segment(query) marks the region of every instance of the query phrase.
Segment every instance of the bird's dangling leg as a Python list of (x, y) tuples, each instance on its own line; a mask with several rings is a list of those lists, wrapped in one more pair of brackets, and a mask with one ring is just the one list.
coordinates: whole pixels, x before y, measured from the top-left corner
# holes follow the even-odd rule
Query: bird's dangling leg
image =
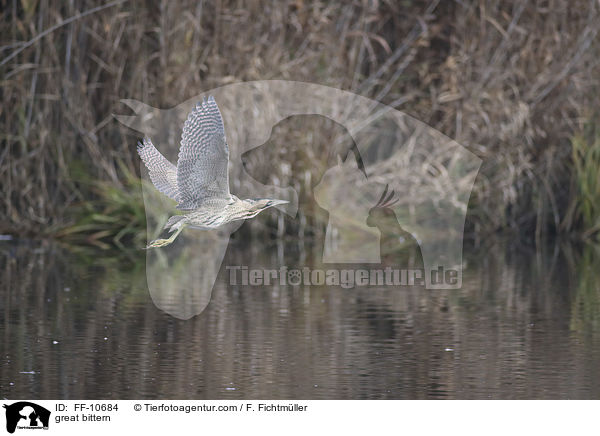
[(187, 225), (183, 224), (167, 239), (157, 239), (149, 243), (146, 249), (163, 247), (171, 244), (177, 237), (186, 226)]

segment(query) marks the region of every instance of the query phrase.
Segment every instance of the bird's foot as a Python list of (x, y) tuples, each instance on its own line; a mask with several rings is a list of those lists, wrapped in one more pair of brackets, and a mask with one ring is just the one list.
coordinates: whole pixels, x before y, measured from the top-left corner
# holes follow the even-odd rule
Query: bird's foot
[(174, 241), (171, 239), (158, 239), (151, 242), (147, 245), (146, 249), (154, 248), (158, 248), (166, 246), (172, 243)]
[(154, 248), (158, 248), (166, 246), (172, 243), (177, 237), (181, 232), (185, 226), (182, 226), (178, 228), (176, 232), (171, 235), (168, 239), (157, 239), (153, 241), (150, 242), (146, 248), (147, 249)]

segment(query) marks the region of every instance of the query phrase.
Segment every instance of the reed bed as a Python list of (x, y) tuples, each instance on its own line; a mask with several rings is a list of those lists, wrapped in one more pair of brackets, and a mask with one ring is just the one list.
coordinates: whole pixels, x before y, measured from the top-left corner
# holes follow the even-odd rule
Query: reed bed
[(119, 99), (134, 98), (156, 107), (172, 107), (204, 91), (225, 84), (249, 80), (280, 79), (314, 82), (352, 91), (404, 111), (459, 142), (484, 160), (469, 205), (466, 231), (476, 239), (497, 231), (512, 230), (521, 237), (567, 234), (591, 240), (598, 236), (598, 140), (585, 126), (597, 125), (600, 12), (596, 0), (371, 1), (332, 2), (292, 0), (267, 2), (227, 0), (215, 2), (177, 1), (141, 2), (128, 1), (98, 2), (90, 1), (0, 0), (0, 181), (1, 185), (0, 232), (24, 236), (62, 236), (103, 246), (119, 245), (124, 227), (132, 235), (143, 228), (141, 190), (130, 175), (139, 176), (139, 162), (135, 153), (136, 134), (117, 123), (112, 114), (128, 112)]

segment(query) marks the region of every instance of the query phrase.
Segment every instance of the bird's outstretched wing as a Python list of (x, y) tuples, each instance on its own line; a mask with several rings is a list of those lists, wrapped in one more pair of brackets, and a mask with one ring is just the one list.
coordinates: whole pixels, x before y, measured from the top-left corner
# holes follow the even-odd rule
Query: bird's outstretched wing
[(153, 184), (158, 190), (172, 199), (179, 202), (179, 194), (177, 186), (177, 168), (159, 152), (148, 138), (144, 138), (143, 142), (138, 144), (137, 150), (142, 160), (148, 169), (150, 178)]
[(226, 141), (223, 120), (215, 99), (211, 96), (206, 100), (197, 104), (190, 114), (184, 124), (177, 166), (177, 184), (180, 197), (178, 208), (183, 210), (196, 209), (206, 198), (230, 198), (228, 168), (229, 151)]

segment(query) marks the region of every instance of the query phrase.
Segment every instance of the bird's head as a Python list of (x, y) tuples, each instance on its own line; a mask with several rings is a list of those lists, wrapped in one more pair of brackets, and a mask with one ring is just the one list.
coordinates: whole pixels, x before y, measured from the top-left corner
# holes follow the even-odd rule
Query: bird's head
[(263, 210), (270, 207), (276, 206), (282, 204), (286, 204), (290, 202), (286, 200), (272, 199), (253, 199), (251, 200), (250, 200), (252, 204), (252, 208), (255, 210)]
[(290, 203), (286, 200), (272, 199), (248, 199), (244, 201), (248, 204), (247, 214), (246, 218), (250, 218), (255, 216), (262, 211), (268, 208), (279, 205)]

